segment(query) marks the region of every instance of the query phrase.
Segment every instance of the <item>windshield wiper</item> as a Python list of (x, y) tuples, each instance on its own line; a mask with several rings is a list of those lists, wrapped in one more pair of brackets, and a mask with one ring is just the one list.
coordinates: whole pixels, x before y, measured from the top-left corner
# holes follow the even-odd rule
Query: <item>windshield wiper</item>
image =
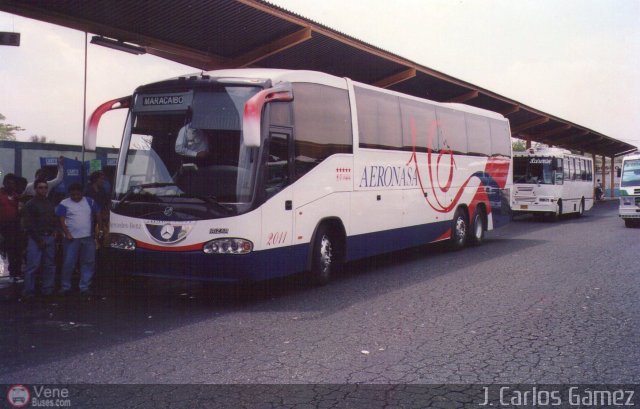
[(139, 194), (143, 191), (148, 188), (158, 188), (163, 187), (178, 186), (173, 182), (152, 182), (154, 183), (149, 183), (130, 186), (126, 193), (124, 195), (119, 201), (120, 203), (124, 203), (131, 195), (135, 194)]
[(217, 201), (218, 200), (214, 197), (199, 195), (185, 194), (180, 197), (185, 197), (198, 199), (218, 209), (223, 211), (228, 214), (233, 213), (234, 209)]

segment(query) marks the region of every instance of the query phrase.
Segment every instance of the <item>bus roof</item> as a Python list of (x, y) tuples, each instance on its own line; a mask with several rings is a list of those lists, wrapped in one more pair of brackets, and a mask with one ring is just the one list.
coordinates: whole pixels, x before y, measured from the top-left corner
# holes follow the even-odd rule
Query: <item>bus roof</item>
[[(202, 78), (202, 76), (208, 76), (217, 79), (241, 79), (245, 80), (250, 79), (269, 81), (274, 85), (283, 82), (311, 82), (343, 89), (347, 89), (347, 83), (346, 78), (342, 78), (329, 74), (317, 71), (305, 70), (296, 70), (265, 68), (237, 68), (235, 69), (226, 69), (195, 73), (172, 78), (167, 81), (189, 78)], [(480, 108), (458, 103), (442, 103), (417, 97), (410, 95), (354, 81), (353, 83), (361, 87), (372, 89), (381, 92), (406, 97), (412, 99), (423, 101), (427, 101), (431, 104), (464, 112), (506, 121), (508, 120), (502, 115), (498, 113)], [(152, 86), (157, 83), (147, 84), (140, 88)]]
[(537, 148), (530, 148), (524, 151), (518, 152), (513, 152), (513, 157), (562, 157), (568, 155), (583, 157), (587, 157), (588, 156), (574, 154), (568, 150), (560, 148), (542, 147)]

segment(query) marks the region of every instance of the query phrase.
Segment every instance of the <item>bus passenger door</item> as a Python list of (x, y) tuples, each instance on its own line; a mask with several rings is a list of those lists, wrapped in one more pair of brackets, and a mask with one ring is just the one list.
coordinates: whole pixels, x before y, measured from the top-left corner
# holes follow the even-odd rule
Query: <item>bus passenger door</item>
[(290, 186), (292, 178), (291, 145), (292, 133), (290, 129), (271, 127), (265, 148), (268, 152), (264, 174), (264, 188), (265, 202), (262, 207), (262, 249), (269, 250), (292, 245), (293, 211), (292, 190)]

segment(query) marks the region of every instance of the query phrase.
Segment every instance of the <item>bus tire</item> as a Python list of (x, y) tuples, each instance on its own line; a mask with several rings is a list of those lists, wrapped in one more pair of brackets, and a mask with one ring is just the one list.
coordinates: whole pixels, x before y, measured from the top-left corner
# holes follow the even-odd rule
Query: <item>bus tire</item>
[(551, 220), (554, 221), (558, 221), (562, 215), (562, 201), (560, 200), (558, 200), (557, 206), (555, 212), (551, 214)]
[(473, 246), (477, 246), (481, 245), (484, 240), (484, 236), (486, 228), (485, 221), (485, 212), (483, 206), (478, 206), (475, 211), (471, 224), (471, 228), (469, 236), (469, 244)]
[(451, 229), (452, 230), (450, 239), (449, 244), (450, 249), (454, 251), (458, 251), (464, 247), (466, 243), (469, 230), (468, 221), (466, 211), (460, 207), (456, 209), (452, 222)]
[(585, 205), (585, 201), (584, 198), (582, 198), (580, 203), (577, 215), (578, 218), (582, 217), (584, 214)]
[(637, 225), (634, 219), (623, 219), (625, 224), (625, 227), (630, 228), (636, 227)]
[(330, 280), (332, 275), (338, 271), (340, 263), (336, 246), (338, 245), (337, 236), (334, 230), (328, 224), (324, 223), (318, 227), (311, 249), (311, 263), (310, 280), (311, 284), (319, 286), (327, 284)]

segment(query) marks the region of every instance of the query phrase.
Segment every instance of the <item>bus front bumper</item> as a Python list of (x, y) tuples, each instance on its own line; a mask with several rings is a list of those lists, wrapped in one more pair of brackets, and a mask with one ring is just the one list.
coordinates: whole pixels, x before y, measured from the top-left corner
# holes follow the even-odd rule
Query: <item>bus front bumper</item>
[(260, 281), (288, 275), (305, 269), (307, 257), (307, 246), (292, 246), (280, 249), (257, 251), (242, 255), (216, 254), (206, 254), (200, 251), (178, 252), (166, 252), (142, 249), (132, 251), (109, 248), (110, 265), (106, 267), (118, 274), (124, 274), (172, 279), (235, 283)]
[(555, 201), (535, 202), (521, 202), (516, 200), (512, 205), (512, 209), (514, 213), (551, 213), (555, 213), (557, 208), (557, 204)]
[(620, 200), (619, 209), (619, 217), (626, 218), (635, 219), (640, 218), (640, 196), (621, 196), (619, 200)]

